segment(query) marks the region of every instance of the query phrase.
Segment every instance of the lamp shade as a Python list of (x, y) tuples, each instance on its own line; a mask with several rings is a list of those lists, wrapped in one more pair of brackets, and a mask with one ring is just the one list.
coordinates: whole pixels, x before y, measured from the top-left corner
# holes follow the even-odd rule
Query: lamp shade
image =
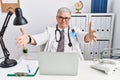
[(15, 11), (16, 16), (13, 23), (15, 25), (23, 25), (29, 23), (27, 21), (23, 16), (21, 8), (16, 8)]

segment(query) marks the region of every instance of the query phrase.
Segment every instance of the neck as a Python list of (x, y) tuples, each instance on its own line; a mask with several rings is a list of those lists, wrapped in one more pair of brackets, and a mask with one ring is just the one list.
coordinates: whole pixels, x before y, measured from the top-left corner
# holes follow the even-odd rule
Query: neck
[(70, 26), (64, 27), (62, 27), (58, 26), (59, 29), (66, 29)]

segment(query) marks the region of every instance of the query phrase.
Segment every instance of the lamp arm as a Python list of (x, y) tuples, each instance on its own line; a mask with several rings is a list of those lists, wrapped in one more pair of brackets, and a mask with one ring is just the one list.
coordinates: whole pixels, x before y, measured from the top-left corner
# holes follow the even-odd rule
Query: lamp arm
[(2, 36), (2, 38), (7, 27), (9, 21), (13, 13), (14, 12), (9, 11), (5, 19), (4, 23), (0, 32), (0, 36)]
[(0, 37), (0, 43), (5, 57), (5, 60), (9, 59), (9, 54), (10, 56), (9, 52), (5, 46), (4, 42), (2, 37)]
[(9, 60), (9, 54), (10, 56), (9, 52), (5, 46), (3, 39), (3, 36), (6, 29), (9, 21), (13, 13), (14, 12), (9, 11), (5, 19), (4, 23), (0, 32), (0, 43), (5, 57), (5, 62), (8, 58)]

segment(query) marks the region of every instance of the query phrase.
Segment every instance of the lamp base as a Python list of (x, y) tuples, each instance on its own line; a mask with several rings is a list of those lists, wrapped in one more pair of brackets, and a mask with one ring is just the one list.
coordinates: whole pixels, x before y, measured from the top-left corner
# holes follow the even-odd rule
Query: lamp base
[(4, 68), (8, 68), (16, 65), (17, 63), (17, 61), (13, 59), (7, 59), (6, 61), (2, 61), (0, 64), (0, 67)]

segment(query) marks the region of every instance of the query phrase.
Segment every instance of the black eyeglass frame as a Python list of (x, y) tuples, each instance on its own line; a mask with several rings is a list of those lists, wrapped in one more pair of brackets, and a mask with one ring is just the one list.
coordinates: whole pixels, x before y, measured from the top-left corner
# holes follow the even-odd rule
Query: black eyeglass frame
[(68, 21), (72, 18), (70, 17), (69, 17), (57, 16), (59, 20), (64, 21), (62, 20)]

